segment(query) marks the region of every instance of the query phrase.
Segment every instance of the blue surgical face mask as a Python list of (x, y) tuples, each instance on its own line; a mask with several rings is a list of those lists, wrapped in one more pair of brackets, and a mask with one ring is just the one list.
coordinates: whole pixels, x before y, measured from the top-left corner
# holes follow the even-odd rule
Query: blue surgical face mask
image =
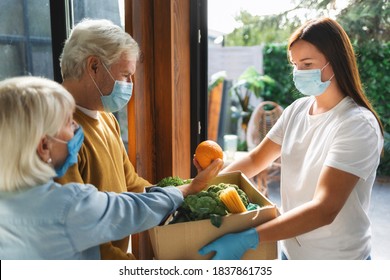
[(102, 64), (109, 74), (114, 81), (114, 86), (112, 92), (108, 95), (104, 96), (101, 91), (92, 77), (91, 77), (101, 96), (101, 100), (105, 111), (108, 112), (116, 112), (122, 109), (130, 100), (132, 95), (133, 84), (131, 81), (130, 83), (122, 81), (115, 80), (103, 62)]
[(55, 169), (57, 176), (57, 177), (61, 177), (65, 174), (69, 167), (77, 163), (77, 156), (80, 149), (82, 145), (84, 139), (84, 135), (83, 131), (81, 127), (78, 127), (74, 134), (73, 138), (71, 139), (67, 142), (57, 138), (53, 137), (52, 138), (59, 142), (66, 143), (68, 151), (68, 155), (64, 163), (60, 167), (56, 168)]
[(113, 90), (110, 95), (105, 96), (101, 95), (101, 100), (103, 104), (104, 110), (107, 112), (115, 112), (120, 110), (129, 102), (130, 98), (131, 100), (133, 83), (129, 83), (121, 81), (116, 80), (114, 86)]
[(329, 65), (329, 61), (324, 67), (320, 69), (304, 70), (298, 70), (294, 67), (293, 75), (293, 79), (295, 86), (301, 93), (305, 95), (318, 96), (325, 92), (329, 85), (334, 75), (327, 81), (323, 82), (321, 80), (321, 73), (324, 68)]

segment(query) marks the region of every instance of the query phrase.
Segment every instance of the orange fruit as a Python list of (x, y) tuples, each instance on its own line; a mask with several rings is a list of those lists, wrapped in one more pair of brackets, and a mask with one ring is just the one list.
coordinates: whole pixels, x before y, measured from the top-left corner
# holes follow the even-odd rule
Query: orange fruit
[(195, 157), (202, 169), (204, 169), (211, 164), (212, 161), (218, 158), (223, 159), (223, 151), (219, 144), (214, 141), (210, 140), (205, 140), (198, 145), (195, 151)]

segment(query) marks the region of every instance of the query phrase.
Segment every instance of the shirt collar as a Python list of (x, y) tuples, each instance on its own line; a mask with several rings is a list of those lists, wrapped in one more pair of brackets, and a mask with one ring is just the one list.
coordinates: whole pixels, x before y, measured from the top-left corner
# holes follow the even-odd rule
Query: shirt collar
[(76, 105), (77, 108), (85, 114), (92, 118), (97, 119), (98, 119), (99, 115), (99, 111), (95, 110), (90, 110), (85, 108), (78, 105)]

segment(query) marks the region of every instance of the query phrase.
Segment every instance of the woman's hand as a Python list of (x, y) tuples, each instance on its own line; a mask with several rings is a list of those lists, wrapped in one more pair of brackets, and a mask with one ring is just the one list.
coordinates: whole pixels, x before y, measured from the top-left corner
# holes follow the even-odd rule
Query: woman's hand
[(240, 260), (246, 251), (250, 249), (256, 249), (259, 243), (259, 237), (258, 233), (254, 227), (249, 229), (238, 233), (230, 233), (223, 236), (217, 239), (203, 247), (199, 250), (199, 254), (205, 255), (211, 252), (215, 252), (215, 254), (212, 258), (212, 260)]
[(184, 197), (191, 194), (195, 194), (201, 191), (206, 188), (209, 181), (218, 175), (223, 166), (223, 160), (219, 159), (214, 160), (208, 167), (202, 170), (198, 163), (197, 163), (195, 159), (194, 160), (194, 164), (197, 168), (198, 172), (197, 176), (194, 178), (190, 184), (183, 185), (178, 187), (182, 192)]

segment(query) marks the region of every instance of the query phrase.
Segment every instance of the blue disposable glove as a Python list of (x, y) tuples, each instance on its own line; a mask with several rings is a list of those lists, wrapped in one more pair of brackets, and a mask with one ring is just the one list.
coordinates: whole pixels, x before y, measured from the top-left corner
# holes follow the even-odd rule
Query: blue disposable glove
[(213, 251), (217, 252), (211, 260), (239, 260), (248, 249), (255, 249), (259, 243), (259, 236), (257, 232), (254, 228), (253, 228), (237, 233), (233, 233), (227, 234), (221, 237), (206, 245), (199, 250), (199, 254), (205, 255)]

